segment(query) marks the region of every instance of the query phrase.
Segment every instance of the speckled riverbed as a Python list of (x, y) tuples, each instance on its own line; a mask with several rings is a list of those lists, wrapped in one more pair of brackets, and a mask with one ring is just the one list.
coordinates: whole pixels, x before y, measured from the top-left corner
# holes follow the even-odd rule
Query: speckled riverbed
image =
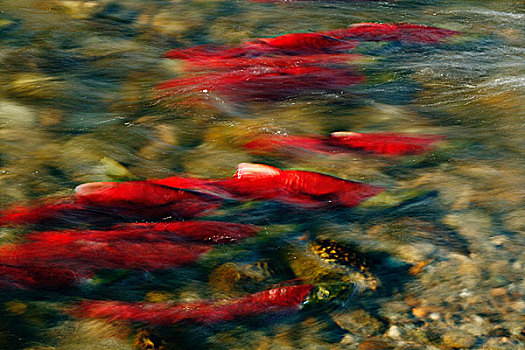
[[(181, 174), (203, 178), (231, 177), (239, 163), (263, 163), (285, 169), (302, 169), (387, 187), (385, 194), (350, 210), (306, 210), (281, 204), (257, 202), (231, 203), (210, 214), (210, 218), (262, 226), (264, 232), (238, 245), (216, 247), (193, 266), (159, 272), (104, 270), (77, 288), (52, 290), (0, 289), (0, 349), (258, 349), (516, 349), (525, 348), (525, 147), (523, 126), (525, 121), (525, 3), (521, 1), (290, 1), (261, 3), (247, 0), (139, 1), (79, 0), (0, 0), (0, 210), (19, 203), (71, 194), (74, 187), (85, 182), (135, 180)], [(313, 32), (333, 30), (363, 22), (405, 22), (456, 30), (462, 34), (436, 45), (405, 44), (397, 42), (366, 42), (352, 52), (362, 55), (351, 63), (354, 70), (366, 77), (366, 82), (335, 92), (300, 95), (272, 101), (232, 101), (210, 94), (197, 101), (187, 96), (158, 97), (157, 84), (185, 74), (183, 61), (163, 58), (165, 51), (204, 44), (231, 45), (292, 32)], [(312, 266), (304, 247), (314, 239), (329, 239), (356, 247), (368, 259), (370, 270), (381, 282), (376, 290), (359, 291), (348, 301), (286, 314), (245, 318), (217, 325), (177, 325), (166, 327), (74, 317), (65, 311), (80, 300), (93, 299), (159, 302), (230, 298), (267, 289), (293, 277), (316, 283), (329, 267)], [(342, 130), (366, 132), (403, 132), (446, 136), (446, 141), (427, 154), (401, 157), (386, 157), (362, 153), (331, 154), (311, 152), (252, 154), (241, 146), (253, 135), (325, 135)], [(56, 227), (0, 227), (0, 245), (22, 241), (28, 232)]]

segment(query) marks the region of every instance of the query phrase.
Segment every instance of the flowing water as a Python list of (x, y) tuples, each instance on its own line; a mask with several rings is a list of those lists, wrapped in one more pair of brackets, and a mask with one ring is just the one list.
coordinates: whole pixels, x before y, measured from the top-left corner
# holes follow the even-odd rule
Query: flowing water
[[(88, 182), (137, 180), (180, 175), (202, 178), (231, 178), (239, 163), (259, 163), (286, 169), (313, 171), (384, 187), (386, 191), (354, 208), (312, 208), (272, 201), (229, 201), (200, 219), (259, 225), (260, 234), (239, 243), (216, 246), (189, 265), (159, 269), (102, 267), (74, 285), (54, 288), (14, 282), (6, 267), (0, 277), (0, 349), (512, 349), (525, 348), (525, 176), (524, 105), (525, 2), (518, 0), (480, 1), (286, 1), (260, 2), (245, 0), (142, 1), (78, 0), (0, 0), (0, 209), (71, 194), (75, 186)], [(237, 46), (250, 41), (289, 33), (331, 31), (361, 22), (409, 23), (442, 28), (461, 32), (436, 44), (399, 41), (366, 41), (345, 52), (359, 55), (348, 60), (348, 68), (363, 81), (336, 88), (311, 88), (307, 78), (295, 80), (292, 87), (248, 85), (241, 89), (161, 94), (158, 84), (180, 77), (213, 75), (205, 66), (189, 71), (188, 61), (164, 58), (164, 52), (205, 44)], [(112, 300), (174, 304), (217, 299), (220, 303), (287, 284), (311, 283), (335, 297), (293, 310), (237, 316), (223, 322), (185, 322), (168, 325), (87, 317), (71, 312), (82, 300)], [(442, 136), (446, 139), (424, 154), (401, 156), (378, 155), (360, 151), (336, 153), (300, 149), (274, 150), (260, 154), (242, 146), (256, 136), (326, 136), (335, 131), (411, 133)], [(333, 287), (355, 282), (344, 271), (309, 254), (308, 245), (330, 239), (364, 255), (376, 285), (336, 294)], [(92, 221), (74, 217), (39, 225), (0, 226), (0, 245), (9, 248), (24, 244), (31, 233), (50, 230), (108, 228), (97, 212)], [(160, 254), (138, 238), (128, 258)]]

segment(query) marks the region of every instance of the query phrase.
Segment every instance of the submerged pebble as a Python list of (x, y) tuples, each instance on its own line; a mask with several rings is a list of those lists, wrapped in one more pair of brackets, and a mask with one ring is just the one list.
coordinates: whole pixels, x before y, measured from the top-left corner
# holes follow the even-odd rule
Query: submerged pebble
[(122, 350), (134, 350), (132, 344), (128, 341), (127, 337), (130, 333), (130, 329), (123, 325), (119, 325), (111, 324), (107, 322), (99, 320), (90, 320), (86, 321), (66, 321), (56, 328), (51, 330), (51, 334), (59, 341), (55, 349), (60, 350), (79, 350), (88, 348), (95, 350), (109, 349)]
[(37, 121), (37, 115), (36, 111), (29, 107), (18, 103), (7, 100), (0, 100), (0, 127), (5, 128), (30, 128), (35, 126)]
[(55, 6), (59, 7), (60, 10), (62, 10), (73, 19), (85, 19), (89, 18), (100, 9), (101, 6), (103, 6), (104, 1), (86, 1), (64, 0), (54, 0), (53, 2)]
[(474, 344), (476, 342), (476, 338), (468, 333), (464, 332), (453, 331), (449, 331), (444, 333), (442, 337), (443, 343), (447, 346), (453, 348), (471, 348)]
[(352, 334), (357, 335), (363, 337), (367, 337), (373, 335), (377, 335), (380, 331), (383, 326), (379, 320), (372, 316), (364, 310), (355, 310), (345, 314), (339, 314), (334, 317), (334, 321), (342, 328), (346, 330)]
[(40, 73), (32, 73), (17, 73), (12, 76), (9, 83), (0, 88), (5, 93), (14, 97), (26, 100), (48, 100), (63, 97), (66, 90), (65, 82), (60, 79)]

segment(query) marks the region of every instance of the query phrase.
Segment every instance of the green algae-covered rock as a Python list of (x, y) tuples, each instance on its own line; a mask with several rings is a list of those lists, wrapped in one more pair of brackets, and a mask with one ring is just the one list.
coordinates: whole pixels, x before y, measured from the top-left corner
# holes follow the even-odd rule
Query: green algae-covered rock
[(424, 195), (428, 193), (428, 191), (419, 190), (415, 189), (400, 189), (396, 190), (388, 190), (381, 193), (367, 200), (360, 204), (359, 208), (381, 209), (390, 208), (394, 207), (408, 200), (411, 200)]

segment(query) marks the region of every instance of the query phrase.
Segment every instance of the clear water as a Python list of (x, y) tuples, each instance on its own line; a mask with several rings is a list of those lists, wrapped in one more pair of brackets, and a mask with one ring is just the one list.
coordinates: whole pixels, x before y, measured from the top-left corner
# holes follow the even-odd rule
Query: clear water
[[(140, 334), (166, 349), (437, 349), (441, 348), (514, 349), (524, 348), (525, 199), (524, 84), (525, 4), (521, 1), (309, 1), (262, 3), (245, 0), (209, 1), (0, 1), (0, 208), (55, 196), (70, 196), (74, 187), (85, 182), (135, 180), (181, 174), (205, 178), (231, 177), (240, 162), (261, 163), (285, 169), (303, 169), (383, 186), (391, 193), (384, 201), (345, 210), (307, 210), (270, 202), (229, 203), (211, 214), (212, 219), (260, 225), (263, 233), (240, 244), (216, 247), (195, 264), (165, 271), (106, 269), (76, 287), (57, 289), (0, 288), (0, 349), (146, 349)], [(165, 51), (203, 44), (232, 45), (293, 32), (314, 32), (338, 29), (360, 22), (405, 22), (456, 30), (463, 33), (440, 44), (404, 44), (397, 42), (365, 42), (353, 51), (363, 56), (351, 64), (367, 81), (336, 91), (323, 91), (270, 100), (241, 100), (215, 93), (160, 98), (156, 85), (186, 74), (183, 61), (162, 58)], [(349, 300), (339, 300), (294, 312), (241, 317), (217, 324), (180, 324), (159, 327), (139, 322), (116, 322), (71, 316), (67, 311), (82, 300), (168, 301), (185, 302), (206, 299), (230, 299), (271, 288), (294, 277), (315, 283), (307, 262), (293, 262), (315, 237), (353, 244), (369, 259), (371, 272), (382, 282), (376, 290), (359, 291)], [(334, 155), (311, 152), (253, 155), (241, 146), (254, 134), (323, 135), (342, 130), (365, 132), (404, 132), (447, 136), (446, 142), (422, 156), (384, 157), (358, 152)], [(0, 245), (22, 242), (30, 231), (61, 228), (52, 222), (43, 227), (17, 226), (0, 228)], [(85, 222), (69, 222), (77, 228), (86, 228)]]

